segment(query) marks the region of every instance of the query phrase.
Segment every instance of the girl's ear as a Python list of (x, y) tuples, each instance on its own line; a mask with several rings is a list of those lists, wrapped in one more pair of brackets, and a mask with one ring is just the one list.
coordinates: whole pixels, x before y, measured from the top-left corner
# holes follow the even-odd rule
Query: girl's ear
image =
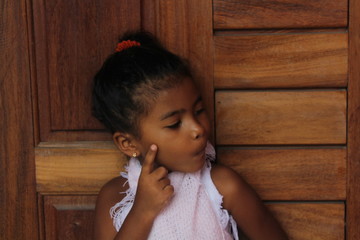
[(122, 152), (126, 155), (130, 157), (137, 156), (139, 156), (140, 152), (138, 148), (137, 150), (136, 144), (137, 146), (135, 138), (131, 135), (126, 133), (125, 134), (120, 132), (115, 132), (113, 135), (113, 140), (115, 144), (119, 149)]

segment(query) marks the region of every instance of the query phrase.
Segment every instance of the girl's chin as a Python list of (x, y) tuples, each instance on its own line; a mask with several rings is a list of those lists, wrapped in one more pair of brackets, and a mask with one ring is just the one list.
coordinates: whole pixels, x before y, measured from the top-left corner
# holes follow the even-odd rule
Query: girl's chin
[(169, 170), (169, 174), (171, 172), (178, 172), (189, 173), (193, 173), (198, 171), (202, 169), (205, 163), (205, 161), (201, 164), (196, 165), (194, 164), (193, 166), (179, 169)]
[(190, 170), (185, 172), (191, 173), (196, 172), (202, 169), (205, 163), (205, 158), (205, 157), (201, 159), (203, 160), (201, 160), (196, 164), (193, 165), (191, 169), (188, 169)]
[(170, 167), (163, 165), (169, 172), (178, 172), (189, 173), (193, 173), (198, 171), (202, 169), (205, 163), (205, 152), (203, 152), (203, 153), (195, 155), (191, 160), (188, 165), (186, 165)]

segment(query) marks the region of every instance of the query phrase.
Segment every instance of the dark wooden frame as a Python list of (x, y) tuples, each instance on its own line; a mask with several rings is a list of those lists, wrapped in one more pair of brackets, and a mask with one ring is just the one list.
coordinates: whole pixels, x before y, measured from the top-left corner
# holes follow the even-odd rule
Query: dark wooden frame
[(31, 92), (31, 73), (30, 62), (31, 48), (28, 40), (31, 39), (29, 31), (29, 18), (31, 11), (28, 7), (29, 0), (16, 1), (4, 0), (1, 6), (1, 16), (0, 27), (1, 31), (0, 40), (0, 63), (0, 79), (1, 84), (0, 93), (0, 106), (1, 110), (0, 125), (1, 132), (0, 137), (0, 227), (0, 238), (5, 239), (38, 239), (38, 222), (37, 201), (35, 185), (34, 143), (32, 109)]
[(346, 230), (346, 239), (352, 239), (350, 240), (360, 239), (360, 227), (359, 229), (360, 216), (360, 140), (360, 69), (359, 65), (360, 61), (360, 2), (355, 0), (350, 0), (349, 3), (349, 73), (348, 96), (348, 161), (347, 168), (348, 166), (347, 174), (348, 178), (347, 187), (347, 197)]

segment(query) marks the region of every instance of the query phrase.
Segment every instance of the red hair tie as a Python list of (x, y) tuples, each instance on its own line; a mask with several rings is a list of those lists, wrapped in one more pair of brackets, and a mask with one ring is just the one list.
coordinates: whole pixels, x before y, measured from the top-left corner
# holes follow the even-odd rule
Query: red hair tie
[(136, 46), (140, 46), (140, 43), (136, 41), (129, 40), (125, 40), (117, 44), (117, 46), (115, 50), (115, 52), (120, 52), (131, 47)]

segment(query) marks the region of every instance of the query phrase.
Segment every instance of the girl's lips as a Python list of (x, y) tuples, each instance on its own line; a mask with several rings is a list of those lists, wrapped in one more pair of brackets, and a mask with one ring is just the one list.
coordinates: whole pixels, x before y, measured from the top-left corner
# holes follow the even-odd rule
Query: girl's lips
[(198, 155), (205, 154), (206, 144), (205, 146), (201, 148), (202, 149), (195, 154), (196, 155)]

